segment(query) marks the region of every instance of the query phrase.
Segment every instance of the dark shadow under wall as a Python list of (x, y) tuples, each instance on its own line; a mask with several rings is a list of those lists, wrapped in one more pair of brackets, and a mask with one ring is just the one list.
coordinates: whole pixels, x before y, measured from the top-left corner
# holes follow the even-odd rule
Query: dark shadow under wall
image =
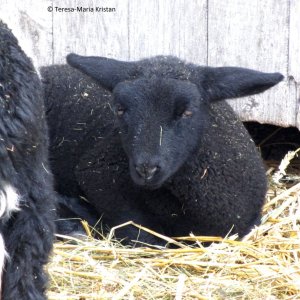
[(300, 132), (297, 128), (293, 127), (284, 128), (282, 127), (266, 124), (262, 124), (255, 122), (244, 122), (244, 124), (259, 149), (264, 160), (269, 161), (281, 161), (286, 154), (290, 151), (294, 151), (300, 147)]

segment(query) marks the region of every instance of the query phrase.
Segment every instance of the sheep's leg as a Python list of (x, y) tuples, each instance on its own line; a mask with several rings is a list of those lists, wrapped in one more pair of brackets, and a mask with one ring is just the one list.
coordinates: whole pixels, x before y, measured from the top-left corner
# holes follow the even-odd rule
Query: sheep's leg
[[(3, 289), (2, 300), (18, 299), (19, 300), (45, 300), (46, 297), (44, 293), (46, 288), (47, 278), (43, 268), (47, 262), (49, 253), (51, 251), (53, 239), (53, 230), (52, 221), (54, 210), (48, 210), (53, 206), (45, 204), (51, 200), (51, 195), (46, 195), (42, 198), (43, 193), (40, 190), (39, 194), (41, 203), (37, 203), (34, 198), (29, 200), (26, 205), (21, 206), (19, 211), (12, 215), (5, 225), (4, 229), (5, 245), (9, 257), (6, 261), (3, 276)], [(48, 211), (41, 211), (46, 207)]]
[[(135, 205), (130, 204), (127, 200), (125, 204), (126, 208), (124, 206), (124, 202), (122, 205), (123, 209), (122, 211), (116, 208), (114, 212), (106, 208), (104, 204), (105, 200), (102, 196), (101, 198), (101, 202), (96, 203), (95, 207), (81, 199), (72, 198), (60, 195), (58, 200), (59, 206), (58, 212), (59, 216), (55, 223), (58, 234), (74, 236), (85, 235), (85, 232), (80, 221), (84, 220), (88, 222), (89, 226), (96, 227), (102, 223), (102, 217), (104, 217), (104, 223), (112, 227), (131, 221), (144, 226), (150, 225), (150, 229), (153, 229), (153, 224), (146, 220), (150, 217), (143, 214)], [(145, 242), (150, 242), (150, 234), (147, 239), (147, 234), (140, 232), (133, 226), (127, 226), (117, 230), (115, 235), (119, 238), (129, 240), (138, 240)], [(120, 202), (118, 201), (115, 196), (113, 203), (115, 205)], [(151, 242), (156, 242), (152, 237)], [(96, 207), (99, 214), (96, 213), (95, 208)], [(91, 190), (88, 194), (93, 193)]]
[[(61, 220), (56, 222), (58, 231), (58, 233), (71, 235), (84, 233), (81, 225), (79, 221), (80, 219), (88, 221), (89, 225), (93, 227), (102, 224), (112, 227), (131, 221), (162, 233), (161, 228), (158, 228), (158, 222), (155, 221), (156, 217), (149, 212), (145, 213), (133, 199), (136, 199), (138, 195), (132, 194), (127, 195), (128, 199), (123, 196), (121, 191), (114, 195), (114, 191), (109, 191), (109, 198), (102, 193), (100, 201), (96, 201), (95, 194), (95, 190), (90, 189), (86, 191), (88, 199), (95, 205), (88, 204), (79, 199), (63, 197), (59, 200), (60, 206), (59, 213)], [(115, 231), (115, 236), (127, 243), (131, 243), (136, 240), (147, 243), (154, 244), (165, 244), (162, 240), (158, 239), (154, 236), (142, 231), (133, 226), (128, 225), (120, 228)]]
[[(142, 226), (159, 233), (164, 234), (163, 228), (155, 215), (144, 211), (133, 205), (128, 204), (127, 210), (120, 211), (112, 217), (112, 212), (107, 210), (103, 215), (103, 221), (111, 228), (117, 226), (121, 224), (125, 224), (129, 221), (133, 221), (134, 223)], [(165, 241), (143, 230), (141, 230), (133, 225), (128, 225), (118, 228), (114, 233), (115, 237), (123, 240), (123, 242), (131, 244), (135, 244), (135, 240), (136, 241), (153, 245), (164, 245), (167, 243)]]
[(58, 234), (75, 236), (78, 235), (86, 235), (81, 223), (81, 219), (87, 221), (90, 226), (94, 227), (98, 222), (100, 217), (97, 214), (94, 207), (87, 202), (80, 199), (69, 197), (62, 195), (58, 195), (58, 212), (59, 218), (55, 221), (56, 227), (56, 231)]

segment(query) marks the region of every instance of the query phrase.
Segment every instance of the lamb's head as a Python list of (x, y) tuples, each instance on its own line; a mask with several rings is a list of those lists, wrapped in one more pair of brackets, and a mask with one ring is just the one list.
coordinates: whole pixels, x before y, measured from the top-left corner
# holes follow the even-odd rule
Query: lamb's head
[(160, 186), (179, 169), (197, 148), (205, 130), (210, 125), (208, 107), (211, 102), (231, 98), (254, 94), (266, 90), (282, 80), (283, 76), (278, 73), (269, 74), (247, 69), (231, 67), (217, 68), (201, 67), (191, 64), (187, 64), (177, 58), (161, 56), (136, 62), (125, 62), (99, 57), (85, 57), (71, 54), (66, 58), (69, 64), (90, 76), (103, 86), (113, 91), (115, 113), (120, 130), (124, 150), (128, 156), (131, 176), (135, 183), (152, 188), (156, 188)]
[(114, 101), (124, 149), (128, 155), (132, 179), (138, 184), (154, 187), (159, 186), (179, 168), (192, 152), (196, 149), (206, 117), (205, 110), (205, 106), (201, 102), (201, 96), (196, 86), (188, 81), (180, 81), (175, 79), (154, 77), (148, 78), (143, 78), (132, 81), (119, 83), (114, 90)]

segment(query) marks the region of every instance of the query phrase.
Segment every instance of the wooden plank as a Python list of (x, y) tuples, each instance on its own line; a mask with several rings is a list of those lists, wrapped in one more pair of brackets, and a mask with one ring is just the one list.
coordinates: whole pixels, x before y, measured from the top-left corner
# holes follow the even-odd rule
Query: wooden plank
[(45, 64), (51, 64), (53, 59), (52, 54), (52, 14), (47, 11), (47, 8), (52, 4), (52, 0), (37, 1), (33, 0), (23, 0), (22, 2), (15, 0), (1, 0), (0, 19), (2, 19), (10, 28), (19, 41), (20, 45), (27, 55), (32, 58), (35, 65), (38, 66)]
[(298, 0), (290, 0), (290, 21), (289, 44), (289, 75), (293, 77), (297, 83), (300, 83), (300, 1)]
[[(229, 2), (214, 0), (209, 0), (208, 25), (208, 63), (215, 66), (226, 65), (232, 65), (251, 68), (267, 72), (273, 72), (278, 71), (287, 76), (288, 64), (289, 13), (289, 1), (266, 0), (262, 1), (258, 0), (249, 1), (237, 0), (233, 0)], [(268, 123), (277, 124), (283, 126), (295, 126), (296, 96), (294, 87), (287, 80), (276, 87), (260, 95), (237, 100), (231, 100), (230, 103), (241, 118), (243, 120), (254, 120), (264, 123)]]
[(290, 0), (290, 23), (289, 46), (289, 76), (290, 84), (294, 84), (297, 93), (296, 98), (296, 125), (300, 130), (300, 0)]
[[(300, 1), (296, 0), (283, 1), (271, 0), (259, 1), (233, 0), (229, 2), (214, 0), (143, 0), (104, 0), (100, 2), (96, 0), (46, 0), (42, 1), (24, 0), (21, 5), (17, 0), (1, 0), (0, 16), (10, 27), (19, 40), (23, 49), (33, 60), (36, 65), (45, 65), (53, 63), (64, 63), (66, 53), (73, 52), (89, 55), (100, 55), (127, 60), (133, 60), (160, 54), (171, 54), (199, 64), (219, 65), (234, 65), (248, 67), (268, 72), (281, 71), (288, 79), (275, 88), (259, 96), (229, 101), (243, 120), (254, 120), (286, 126), (296, 125), (300, 128), (300, 14)], [(115, 8), (115, 12), (71, 12), (61, 11), (55, 8), (78, 8), (76, 6), (88, 8), (105, 7)], [(47, 10), (48, 6), (53, 6), (53, 13)]]
[[(101, 1), (93, 0), (84, 1), (76, 0), (53, 0), (53, 17), (54, 59), (54, 63), (64, 63), (66, 54), (73, 52), (84, 55), (94, 55), (118, 58), (126, 60), (129, 56), (128, 45), (128, 28), (127, 24), (128, 14), (128, 0), (105, 0)], [(111, 12), (97, 11), (97, 7), (102, 8), (110, 8)], [(89, 9), (93, 9), (93, 12), (89, 10), (85, 12), (76, 10), (81, 7)], [(62, 11), (64, 8), (75, 9), (75, 11)]]
[(174, 55), (182, 58), (188, 61), (197, 63), (202, 65), (207, 63), (207, 0), (166, 0), (162, 1), (156, 0), (131, 0), (129, 3), (129, 31), (130, 59), (133, 60), (156, 55)]

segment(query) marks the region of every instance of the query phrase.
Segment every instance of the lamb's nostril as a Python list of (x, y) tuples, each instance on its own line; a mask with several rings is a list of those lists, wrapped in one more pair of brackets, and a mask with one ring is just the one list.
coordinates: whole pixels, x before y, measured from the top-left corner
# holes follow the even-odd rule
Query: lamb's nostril
[(138, 165), (135, 167), (137, 174), (146, 180), (150, 180), (154, 175), (155, 174), (159, 171), (160, 167), (158, 166), (150, 166), (144, 164)]

